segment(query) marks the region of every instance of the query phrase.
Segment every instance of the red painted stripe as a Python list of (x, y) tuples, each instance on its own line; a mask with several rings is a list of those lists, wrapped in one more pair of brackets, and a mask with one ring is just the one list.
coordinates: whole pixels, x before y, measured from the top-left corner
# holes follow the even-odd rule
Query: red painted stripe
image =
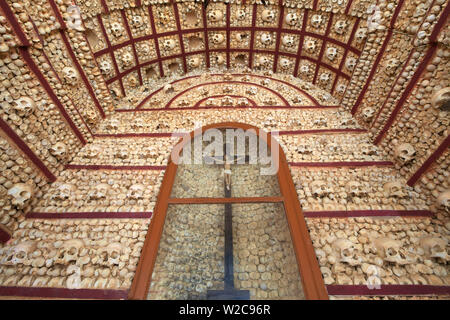
[(433, 29), (432, 33), (430, 36), (430, 42), (432, 42), (432, 43), (436, 41), (440, 31), (446, 22), (448, 22), (448, 20), (450, 12), (450, 6), (447, 2), (447, 4), (439, 19), (437, 23)]
[[(170, 137), (178, 135), (176, 134), (178, 133), (166, 132), (157, 132), (155, 133), (128, 133), (108, 134), (94, 134), (94, 137), (105, 138), (113, 137), (118, 138), (141, 137), (149, 137), (153, 138), (158, 137)], [(181, 133), (180, 136), (182, 135)]]
[(8, 232), (6, 230), (1, 224), (0, 227), (0, 243), (4, 243), (8, 242), (11, 238), (11, 234)]
[(54, 0), (48, 0), (49, 3), (52, 8), (57, 19), (61, 26), (61, 29), (67, 29), (66, 23), (61, 15), (59, 10)]
[(354, 0), (348, 0), (344, 14), (347, 15), (348, 15), (352, 5), (353, 1)]
[[(161, 55), (159, 47), (158, 38), (159, 35), (157, 33), (156, 27), (154, 19), (152, 6), (148, 6), (148, 9), (149, 15), (152, 31), (152, 38), (154, 38), (155, 51), (157, 56), (157, 61), (159, 66), (160, 72), (160, 76), (162, 77), (164, 76), (164, 72), (162, 64)], [(141, 65), (141, 67), (143, 66), (145, 65)]]
[(299, 45), (297, 53), (297, 56), (294, 69), (294, 76), (297, 77), (298, 75), (298, 69), (301, 57), (302, 50), (303, 46), (304, 39), (304, 35), (306, 28), (308, 14), (308, 10), (304, 10), (303, 20), (302, 24), (301, 33), (299, 37)]
[(404, 0), (399, 0), (398, 4), (397, 5), (391, 20), (390, 24), (390, 28), (393, 29), (398, 16), (399, 15), (404, 2)]
[(393, 32), (392, 29), (389, 29), (385, 39), (382, 46), (379, 51), (368, 77), (351, 111), (352, 115), (354, 115), (357, 111), (368, 88), (371, 83), (372, 79), (373, 78), (378, 67), (382, 57), (391, 37)]
[(106, 116), (103, 109), (100, 104), (94, 91), (86, 75), (85, 74), (84, 70), (79, 63), (78, 60), (73, 51), (69, 41), (64, 31), (60, 29), (60, 34), (63, 41), (70, 56), (72, 61), (76, 68), (82, 80), (92, 99), (102, 118), (105, 118)]
[(303, 211), (304, 216), (308, 218), (340, 218), (363, 217), (372, 217), (391, 216), (414, 217), (433, 217), (434, 213), (430, 211), (426, 210), (351, 210), (349, 211)]
[(190, 87), (180, 92), (176, 95), (166, 104), (166, 108), (169, 109), (172, 103), (178, 98), (184, 94), (196, 88), (197, 88), (209, 85), (228, 84), (245, 84), (258, 87), (268, 91), (275, 95), (283, 102), (285, 106), (289, 105), (289, 102), (280, 94), (274, 90), (270, 88), (265, 87), (259, 84), (254, 83), (250, 82), (236, 81), (215, 81), (217, 82), (213, 82), (201, 83), (201, 84)]
[(63, 212), (59, 213), (55, 212), (31, 212), (26, 215), (26, 219), (148, 219), (152, 217), (152, 212)]
[(23, 59), (24, 59), (28, 66), (35, 75), (41, 85), (45, 90), (52, 101), (57, 107), (69, 126), (80, 141), (84, 145), (87, 143), (83, 136), (70, 117), (61, 102), (53, 91), (43, 74), (41, 72), (39, 68), (35, 63), (27, 49), (23, 48), (19, 48), (19, 51)]
[(281, 32), (283, 25), (284, 11), (284, 7), (282, 4), (282, 0), (279, 0), (278, 2), (280, 13), (277, 31), (276, 36), (277, 36), (276, 40), (274, 57), (273, 70), (274, 74), (277, 70), (278, 58), (279, 58), (280, 50), (281, 36)]
[[(122, 8), (121, 12), (122, 18), (124, 22), (125, 28), (128, 34), (129, 38), (130, 39), (134, 57), (135, 57), (135, 61), (136, 65), (140, 65), (138, 54), (136, 50), (135, 40), (133, 37), (128, 21), (125, 11)], [(137, 70), (140, 85), (144, 84), (143, 83), (142, 77), (141, 70), (139, 67)]]
[[(181, 53), (183, 60), (183, 67), (184, 73), (187, 73), (187, 66), (185, 50), (183, 39), (181, 31), (182, 31), (179, 15), (177, 3), (175, 2), (173, 2), (173, 6), (175, 19), (177, 27), (177, 33), (179, 38)], [(207, 41), (207, 40), (208, 39), (204, 40)]]
[(447, 136), (446, 138), (440, 145), (432, 154), (422, 165), (406, 183), (410, 186), (414, 186), (416, 183), (420, 178), (432, 165), (450, 146), (450, 136)]
[(319, 0), (313, 0), (313, 10), (317, 10)]
[(357, 167), (378, 166), (393, 166), (393, 163), (389, 161), (362, 161), (358, 162), (354, 161), (349, 161), (347, 162), (288, 162), (289, 165), (295, 167), (334, 167), (332, 168), (339, 167)]
[(287, 135), (306, 134), (317, 134), (338, 133), (366, 133), (367, 131), (366, 129), (354, 128), (346, 128), (344, 129), (322, 129), (302, 130), (286, 130), (278, 131), (276, 132), (280, 135)]
[(2, 10), (5, 16), (12, 28), (15, 34), (20, 42), (22, 46), (30, 46), (31, 44), (28, 39), (26, 34), (23, 31), (16, 17), (9, 6), (6, 1), (0, 1), (0, 7)]
[(15, 287), (10, 287), (0, 286), (0, 296), (29, 297), (55, 298), (78, 299), (111, 299), (116, 300), (123, 299), (127, 299), (128, 294), (128, 290), (117, 290), (95, 289), (75, 289), (59, 288)]
[(450, 295), (450, 286), (417, 285), (381, 285), (379, 289), (369, 289), (367, 285), (327, 285), (327, 290), (329, 295), (340, 295), (363, 296), (379, 296), (394, 295), (398, 296), (403, 295), (411, 296), (422, 295)]
[[(249, 108), (258, 109), (339, 109), (339, 106), (290, 106), (292, 105), (284, 106), (260, 106), (254, 105), (256, 106), (201, 106), (195, 107), (197, 106), (191, 107), (172, 107), (168, 109), (164, 108), (157, 108), (149, 109), (145, 108), (139, 109), (116, 109), (115, 112), (123, 113), (140, 112), (170, 111), (191, 110), (205, 110), (238, 109), (251, 109)], [(221, 97), (222, 95), (218, 96), (212, 96), (215, 97)], [(230, 96), (233, 97), (241, 97), (239, 96)], [(208, 99), (210, 97), (203, 99), (202, 100)]]
[[(120, 73), (116, 59), (113, 51), (111, 51), (111, 43), (108, 37), (101, 15), (98, 15), (97, 18), (98, 21), (102, 31), (102, 33), (107, 44), (108, 50), (109, 51), (111, 60), (112, 60), (115, 71), (117, 78), (120, 74)], [(118, 78), (118, 79), (122, 94), (125, 95), (125, 90), (121, 77)]]
[[(330, 14), (326, 30), (325, 35), (326, 38), (329, 34), (333, 18), (333, 13), (330, 13)], [(323, 41), (322, 44), (318, 59), (317, 61), (318, 61), (322, 62), (324, 51), (325, 53), (326, 41)], [(319, 69), (319, 68), (317, 65), (315, 72), (313, 80), (313, 84), (316, 84), (317, 77)], [(336, 76), (337, 78), (337, 75)]]
[(66, 166), (65, 164), (65, 169), (74, 170), (165, 170), (167, 166), (137, 166), (129, 165), (125, 166), (107, 165), (91, 165), (71, 164), (67, 164)]
[(230, 67), (230, 24), (230, 4), (226, 3), (225, 2), (226, 8), (226, 51), (226, 61), (227, 69), (231, 68)]
[(253, 64), (253, 60), (255, 37), (256, 26), (257, 10), (257, 3), (253, 4), (252, 15), (252, 20), (250, 32), (251, 32), (250, 44), (249, 57), (249, 68), (252, 69)]
[(210, 65), (209, 49), (208, 32), (207, 23), (206, 10), (204, 6), (202, 5), (201, 4), (202, 12), (203, 27), (204, 37), (205, 54), (206, 62), (206, 67), (209, 68), (210, 68), (211, 63)]
[[(210, 96), (202, 99), (195, 104), (193, 108), (188, 108), (191, 109), (200, 109), (198, 108), (206, 109), (210, 108), (209, 106), (205, 106), (201, 107), (200, 104), (209, 99), (216, 98), (222, 98), (228, 96), (226, 97), (236, 98), (234, 99), (244, 98), (248, 100), (251, 105), (252, 106), (246, 106), (236, 107), (239, 108), (246, 108), (257, 107), (257, 106), (254, 100), (251, 99), (243, 96), (235, 95), (217, 95), (213, 96)], [(213, 108), (223, 108), (220, 106), (213, 106)], [(236, 108), (233, 106), (231, 106), (231, 108)], [(225, 106), (225, 108), (230, 108), (226, 106)]]
[(392, 125), (397, 115), (400, 111), (403, 105), (418, 81), (421, 75), (432, 58), (437, 48), (436, 44), (435, 44), (429, 48), (424, 58), (420, 64), (403, 92), (401, 97), (398, 101), (395, 108), (390, 115), (388, 120), (383, 128), (374, 141), (374, 144), (378, 145), (386, 133)]
[(102, 6), (104, 11), (104, 13), (108, 14), (109, 13), (109, 9), (107, 5), (106, 0), (100, 0)]

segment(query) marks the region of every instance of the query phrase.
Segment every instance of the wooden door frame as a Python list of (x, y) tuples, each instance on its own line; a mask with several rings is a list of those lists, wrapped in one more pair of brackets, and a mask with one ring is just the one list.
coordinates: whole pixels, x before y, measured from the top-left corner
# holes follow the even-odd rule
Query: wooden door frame
[[(279, 169), (277, 175), (287, 220), (289, 227), (293, 246), (296, 256), (305, 298), (311, 300), (328, 300), (328, 295), (326, 289), (304, 217), (284, 152), (279, 144), (270, 133), (260, 136), (259, 133), (264, 131), (254, 126), (236, 122), (224, 122), (205, 126), (190, 133), (190, 139), (181, 139), (173, 149), (181, 151), (182, 146), (188, 141), (209, 129), (224, 129), (228, 128), (248, 130), (252, 129), (271, 147), (273, 143), (278, 148), (279, 156)], [(140, 258), (129, 294), (128, 299), (146, 299), (148, 292), (162, 234), (170, 197), (178, 166), (170, 158), (160, 189), (152, 218), (141, 253)]]

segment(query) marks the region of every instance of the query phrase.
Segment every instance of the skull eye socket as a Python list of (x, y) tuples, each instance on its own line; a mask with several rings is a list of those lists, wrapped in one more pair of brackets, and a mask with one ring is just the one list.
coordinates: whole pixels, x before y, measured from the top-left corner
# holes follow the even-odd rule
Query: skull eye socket
[(21, 251), (16, 254), (16, 258), (20, 259), (24, 259), (26, 257), (26, 253), (23, 251)]
[(20, 192), (19, 195), (20, 197), (24, 198), (29, 196), (29, 192), (24, 190)]
[(397, 255), (398, 252), (394, 249), (392, 248), (388, 248), (386, 252), (387, 255), (389, 256), (393, 256)]

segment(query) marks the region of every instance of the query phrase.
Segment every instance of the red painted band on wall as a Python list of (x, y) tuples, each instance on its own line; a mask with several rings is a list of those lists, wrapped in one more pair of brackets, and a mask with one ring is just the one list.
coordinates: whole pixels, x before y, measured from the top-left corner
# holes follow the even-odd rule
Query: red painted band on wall
[(294, 70), (294, 77), (297, 77), (298, 73), (298, 70), (301, 57), (302, 47), (303, 49), (304, 36), (306, 28), (308, 13), (307, 9), (306, 11), (305, 9), (303, 12), (303, 18), (302, 22), (301, 33), (299, 36), (299, 42), (296, 60)]
[(288, 162), (289, 165), (293, 167), (334, 167), (332, 168), (340, 167), (358, 167), (379, 166), (393, 166), (393, 163), (389, 161), (362, 161), (358, 162), (354, 161), (343, 162), (336, 161), (338, 162)]
[[(150, 22), (152, 30), (152, 38), (155, 38), (154, 45), (155, 43), (155, 51), (156, 51), (158, 66), (159, 64), (160, 76), (162, 77), (164, 76), (164, 72), (161, 59), (161, 55), (159, 47), (159, 45), (157, 37), (157, 32), (153, 14), (152, 6), (148, 6), (148, 10)], [(117, 73), (117, 76), (119, 76), (119, 73)]]
[(45, 90), (52, 101), (58, 108), (61, 114), (66, 121), (69, 126), (80, 141), (84, 145), (87, 143), (83, 136), (70, 117), (62, 104), (56, 95), (53, 91), (46, 79), (38, 67), (35, 63), (27, 49), (23, 48), (19, 48), (20, 54), (36, 77), (39, 81), (42, 86)]
[(177, 3), (175, 2), (173, 2), (174, 18), (175, 18), (178, 34), (181, 52), (183, 60), (183, 69), (184, 73), (187, 73), (187, 66), (185, 50), (184, 43), (181, 31), (182, 29), (181, 27), (179, 15)]
[(339, 133), (366, 133), (367, 131), (366, 129), (356, 128), (347, 128), (343, 129), (322, 129), (300, 130), (289, 130), (273, 131), (271, 132), (275, 132), (279, 135), (286, 135), (307, 134), (318, 134)]
[(448, 20), (450, 12), (450, 6), (447, 2), (447, 4), (438, 21), (433, 30), (431, 35), (430, 36), (430, 42), (432, 42), (432, 43), (436, 41), (440, 31), (444, 25)]
[[(125, 28), (129, 37), (130, 41), (131, 41), (131, 45), (133, 53), (135, 59), (136, 65), (140, 65), (139, 58), (138, 54), (136, 50), (136, 46), (135, 41), (132, 34), (125, 11), (122, 8), (121, 12), (122, 18), (124, 22)], [(143, 83), (142, 77), (141, 70), (139, 67), (137, 70), (140, 85), (144, 84)]]
[(114, 300), (127, 299), (128, 290), (117, 290), (95, 289), (78, 289), (56, 288), (30, 287), (22, 287), (0, 286), (0, 296), (23, 297), (31, 297), (54, 298), (77, 299), (110, 299)]
[(65, 169), (72, 170), (139, 170), (137, 171), (142, 170), (142, 171), (147, 170), (165, 170), (167, 166), (137, 166), (129, 165), (125, 166), (107, 165), (91, 165), (71, 164), (67, 164), (66, 166), (65, 164)]
[(304, 216), (308, 218), (341, 218), (364, 217), (373, 217), (390, 216), (395, 217), (399, 216), (404, 217), (433, 217), (434, 213), (430, 211), (426, 210), (350, 210), (348, 211), (303, 211)]
[[(201, 104), (205, 101), (209, 99), (216, 99), (226, 97), (230, 97), (236, 99), (244, 98), (245, 99), (249, 102), (251, 106), (241, 106), (239, 107), (235, 106), (238, 108), (246, 108), (257, 107), (257, 105), (255, 101), (247, 97), (238, 95), (213, 95), (215, 96), (210, 96), (202, 99), (195, 103), (194, 107), (188, 109), (190, 109), (190, 110), (202, 108), (202, 109), (217, 108), (222, 108), (222, 106), (201, 106)], [(236, 108), (233, 106), (223, 106), (226, 108)], [(140, 109), (140, 111), (141, 111), (146, 109)], [(182, 109), (184, 108), (179, 108)]]
[(9, 6), (6, 2), (7, 1), (0, 1), (0, 7), (2, 10), (5, 16), (12, 28), (15, 34), (18, 38), (22, 46), (30, 46), (31, 44), (28, 39), (26, 34), (23, 31), (16, 17)]
[(369, 289), (367, 285), (327, 285), (327, 290), (329, 295), (340, 295), (363, 296), (382, 296), (391, 295), (398, 296), (405, 295), (409, 296), (424, 295), (450, 295), (450, 286), (419, 285), (380, 285), (380, 289)]
[(103, 8), (104, 13), (108, 14), (109, 13), (109, 9), (107, 5), (106, 0), (100, 0), (101, 4)]
[(48, 0), (50, 5), (51, 6), (56, 17), (61, 26), (61, 29), (67, 29), (66, 23), (61, 15), (59, 10), (54, 0)]
[(204, 42), (205, 49), (206, 63), (206, 67), (209, 68), (210, 68), (209, 46), (208, 36), (207, 19), (206, 14), (206, 10), (204, 6), (203, 5), (201, 6), (202, 10), (202, 18), (203, 24)]
[(11, 235), (7, 230), (6, 228), (1, 225), (0, 226), (0, 243), (5, 243), (11, 239)]
[(278, 3), (280, 10), (278, 25), (278, 27), (276, 33), (275, 53), (274, 54), (273, 71), (275, 74), (277, 70), (278, 60), (280, 52), (281, 35), (281, 31), (283, 26), (284, 16), (284, 6), (282, 6), (282, 0), (279, 0)]
[(257, 3), (253, 4), (252, 13), (252, 19), (250, 33), (251, 33), (250, 37), (250, 41), (249, 60), (249, 68), (252, 69), (253, 65), (253, 55), (254, 53), (253, 48), (254, 50), (255, 34), (256, 23), (257, 13)]
[[(325, 37), (327, 37), (329, 34), (333, 18), (333, 13), (330, 13), (325, 33)], [(317, 61), (322, 61), (325, 50), (326, 42), (324, 41), (323, 40), (322, 44)], [(315, 69), (315, 72), (312, 84), (316, 84), (316, 82), (318, 74), (319, 69), (319, 65), (317, 65)]]
[[(223, 110), (230, 109), (296, 109), (294, 110), (303, 109), (339, 109), (339, 106), (294, 106), (290, 105), (286, 106), (263, 106), (254, 105), (250, 106), (201, 106), (195, 107), (197, 106), (191, 107), (172, 107), (168, 109), (166, 108), (157, 108), (149, 109), (145, 108), (139, 109), (116, 109), (115, 112), (122, 113), (128, 113), (132, 112), (133, 113), (144, 112), (171, 111), (192, 110), (190, 111), (201, 110), (218, 110), (225, 109)], [(203, 101), (210, 98), (204, 98)], [(232, 97), (238, 97), (236, 96), (229, 96)], [(220, 97), (218, 96), (212, 96), (215, 97)], [(249, 98), (243, 97), (247, 99)]]
[(410, 186), (414, 186), (416, 183), (420, 178), (431, 166), (450, 146), (450, 136), (447, 136), (446, 138), (440, 145), (432, 154), (422, 165), (415, 173), (406, 183)]
[(152, 217), (152, 212), (58, 212), (31, 212), (26, 215), (26, 219), (148, 219)]

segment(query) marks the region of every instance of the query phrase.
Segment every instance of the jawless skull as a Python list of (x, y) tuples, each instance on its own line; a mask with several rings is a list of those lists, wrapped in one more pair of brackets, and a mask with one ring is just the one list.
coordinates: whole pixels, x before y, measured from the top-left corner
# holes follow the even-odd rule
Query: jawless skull
[(414, 160), (416, 155), (416, 151), (412, 145), (408, 143), (401, 143), (395, 147), (394, 152), (395, 157), (402, 165), (406, 165), (410, 163)]
[(25, 117), (29, 116), (34, 110), (35, 106), (34, 100), (29, 97), (20, 97), (19, 99), (15, 100), (13, 104), (13, 108), (17, 113), (20, 117)]
[(346, 68), (350, 71), (353, 71), (354, 67), (355, 68), (357, 60), (353, 57), (350, 57), (346, 59), (345, 64)]
[(67, 148), (65, 144), (61, 142), (57, 142), (57, 143), (51, 146), (50, 149), (50, 153), (59, 160), (64, 159), (67, 153)]
[(122, 36), (123, 32), (123, 29), (120, 23), (116, 22), (113, 22), (111, 25), (110, 29), (113, 36), (117, 38)]
[(12, 205), (20, 209), (24, 208), (28, 203), (32, 197), (34, 192), (33, 193), (33, 188), (29, 184), (21, 183), (17, 183), (19, 184), (15, 184), (8, 190), (8, 194), (12, 199)]
[(111, 75), (112, 71), (112, 67), (110, 62), (105, 60), (100, 63), (99, 67), (101, 71), (104, 75)]
[(290, 35), (284, 35), (282, 41), (283, 45), (286, 47), (293, 47), (294, 45), (295, 40), (294, 36)]
[(298, 19), (298, 14), (294, 12), (290, 13), (288, 13), (285, 18), (285, 21), (287, 25), (291, 26), (295, 26), (298, 22), (299, 18)]
[(267, 33), (263, 33), (261, 36), (261, 43), (265, 45), (270, 45), (272, 42), (272, 38), (271, 34)]
[(361, 43), (366, 39), (367, 35), (367, 28), (358, 28), (355, 34), (355, 38), (357, 43)]
[(212, 37), (212, 42), (217, 45), (223, 43), (224, 39), (224, 38), (223, 34), (219, 33), (215, 33)]
[(323, 20), (322, 15), (318, 14), (316, 14), (312, 16), (311, 21), (311, 25), (315, 28), (317, 29), (321, 27)]
[(361, 115), (362, 113), (363, 120), (367, 123), (371, 122), (375, 114), (375, 109), (371, 107), (367, 107), (363, 109)]
[(384, 184), (383, 188), (385, 196), (391, 198), (403, 198), (408, 195), (404, 192), (404, 187), (400, 181), (396, 180), (395, 181), (391, 181)]
[(66, 83), (71, 85), (75, 85), (78, 80), (78, 73), (75, 68), (69, 67), (65, 67), (63, 70), (64, 79)]
[(266, 22), (270, 22), (274, 21), (275, 17), (275, 12), (273, 10), (269, 9), (264, 9), (261, 16), (263, 21)]
[(330, 61), (334, 61), (337, 56), (338, 52), (336, 48), (334, 47), (329, 47), (326, 52), (326, 56)]
[(447, 189), (438, 196), (436, 201), (439, 208), (443, 209), (447, 212), (450, 213), (450, 189)]
[(450, 87), (446, 87), (437, 91), (432, 95), (431, 100), (432, 107), (440, 111), (446, 111), (446, 112), (450, 111)]
[(338, 20), (335, 25), (334, 28), (334, 29), (336, 33), (341, 35), (345, 33), (347, 28), (347, 22), (344, 20)]
[(208, 14), (208, 19), (212, 22), (217, 22), (222, 20), (223, 18), (223, 12), (220, 10), (211, 10)]
[(311, 54), (313, 54), (316, 50), (316, 41), (314, 40), (307, 40), (305, 44), (306, 46), (306, 50)]

